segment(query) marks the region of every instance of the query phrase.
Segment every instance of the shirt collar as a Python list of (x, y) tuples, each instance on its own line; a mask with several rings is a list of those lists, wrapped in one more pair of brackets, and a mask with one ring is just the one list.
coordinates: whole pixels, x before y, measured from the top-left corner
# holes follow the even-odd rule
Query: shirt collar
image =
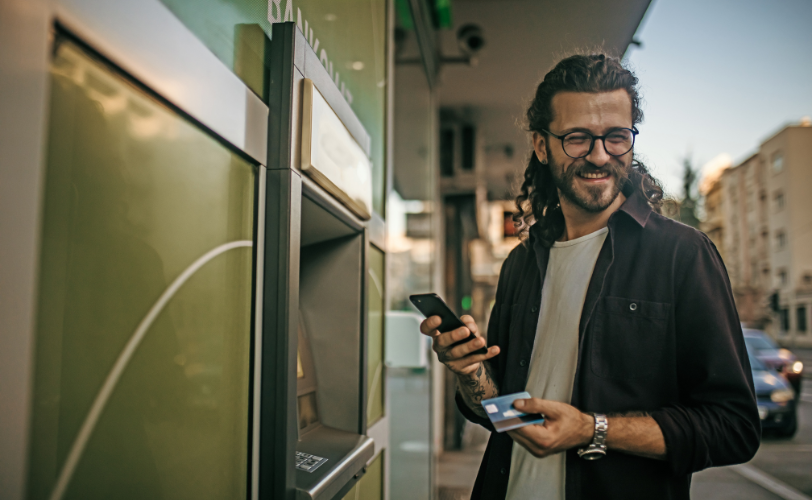
[(626, 189), (624, 189), (624, 194), (627, 198), (618, 211), (624, 212), (642, 227), (644, 228), (652, 211), (651, 207), (648, 203), (643, 194), (639, 189), (632, 189), (627, 185)]

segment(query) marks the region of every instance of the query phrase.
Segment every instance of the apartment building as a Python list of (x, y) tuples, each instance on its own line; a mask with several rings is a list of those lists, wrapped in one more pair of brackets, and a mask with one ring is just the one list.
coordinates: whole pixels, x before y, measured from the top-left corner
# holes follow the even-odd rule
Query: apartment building
[(760, 154), (756, 153), (738, 165), (725, 171), (721, 176), (718, 191), (723, 232), (722, 241), (723, 254), (733, 288), (740, 316), (743, 322), (761, 327), (767, 326), (771, 321), (768, 304), (768, 297), (771, 292), (769, 249), (768, 237), (767, 190), (765, 183), (765, 166)]
[[(812, 346), (810, 323), (812, 308), (812, 126), (806, 118), (801, 124), (787, 126), (764, 141), (757, 152), (737, 165), (726, 170), (706, 191), (706, 220), (702, 227), (720, 249), (727, 268), (742, 322), (766, 329), (783, 344)], [(771, 298), (776, 293), (777, 302)]]
[(777, 324), (779, 335), (787, 337), (790, 342), (800, 344), (812, 344), (812, 336), (809, 331), (810, 315), (812, 308), (812, 126), (807, 118), (800, 126), (788, 126), (761, 144), (761, 155), (766, 163), (765, 175), (769, 201), (768, 219), (773, 287), (778, 293), (779, 314)]

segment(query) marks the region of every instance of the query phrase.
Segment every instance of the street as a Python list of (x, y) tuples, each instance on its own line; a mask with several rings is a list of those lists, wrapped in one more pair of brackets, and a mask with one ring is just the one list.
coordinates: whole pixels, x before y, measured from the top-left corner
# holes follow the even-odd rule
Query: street
[(793, 349), (806, 366), (798, 408), (799, 430), (792, 439), (781, 439), (768, 435), (763, 436), (762, 444), (754, 459), (747, 464), (730, 467), (714, 468), (693, 475), (692, 498), (696, 499), (743, 500), (808, 500), (812, 499), (812, 370), (812, 349)]

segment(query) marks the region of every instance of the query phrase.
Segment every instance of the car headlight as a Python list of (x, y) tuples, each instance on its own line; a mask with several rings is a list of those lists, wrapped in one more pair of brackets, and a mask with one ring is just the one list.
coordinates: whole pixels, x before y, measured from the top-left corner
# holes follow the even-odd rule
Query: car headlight
[(773, 402), (778, 403), (784, 403), (793, 400), (795, 395), (793, 390), (790, 388), (785, 389), (777, 389), (772, 392), (770, 397)]
[(801, 361), (797, 361), (792, 364), (792, 365), (790, 369), (793, 373), (800, 374), (803, 370), (803, 364)]

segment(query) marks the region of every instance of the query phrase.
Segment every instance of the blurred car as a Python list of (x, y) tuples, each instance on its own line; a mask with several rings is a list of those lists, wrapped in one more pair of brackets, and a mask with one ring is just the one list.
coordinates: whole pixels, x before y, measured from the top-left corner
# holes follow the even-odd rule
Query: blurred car
[(759, 359), (766, 366), (773, 369), (781, 374), (789, 381), (798, 396), (801, 392), (801, 382), (804, 368), (803, 364), (792, 352), (787, 349), (781, 348), (765, 333), (759, 330), (743, 328), (744, 338), (748, 352)]
[(781, 437), (791, 437), (797, 432), (797, 404), (795, 398), (795, 392), (786, 379), (773, 369), (769, 368), (750, 352), (750, 360), (759, 413), (763, 431), (773, 431)]

